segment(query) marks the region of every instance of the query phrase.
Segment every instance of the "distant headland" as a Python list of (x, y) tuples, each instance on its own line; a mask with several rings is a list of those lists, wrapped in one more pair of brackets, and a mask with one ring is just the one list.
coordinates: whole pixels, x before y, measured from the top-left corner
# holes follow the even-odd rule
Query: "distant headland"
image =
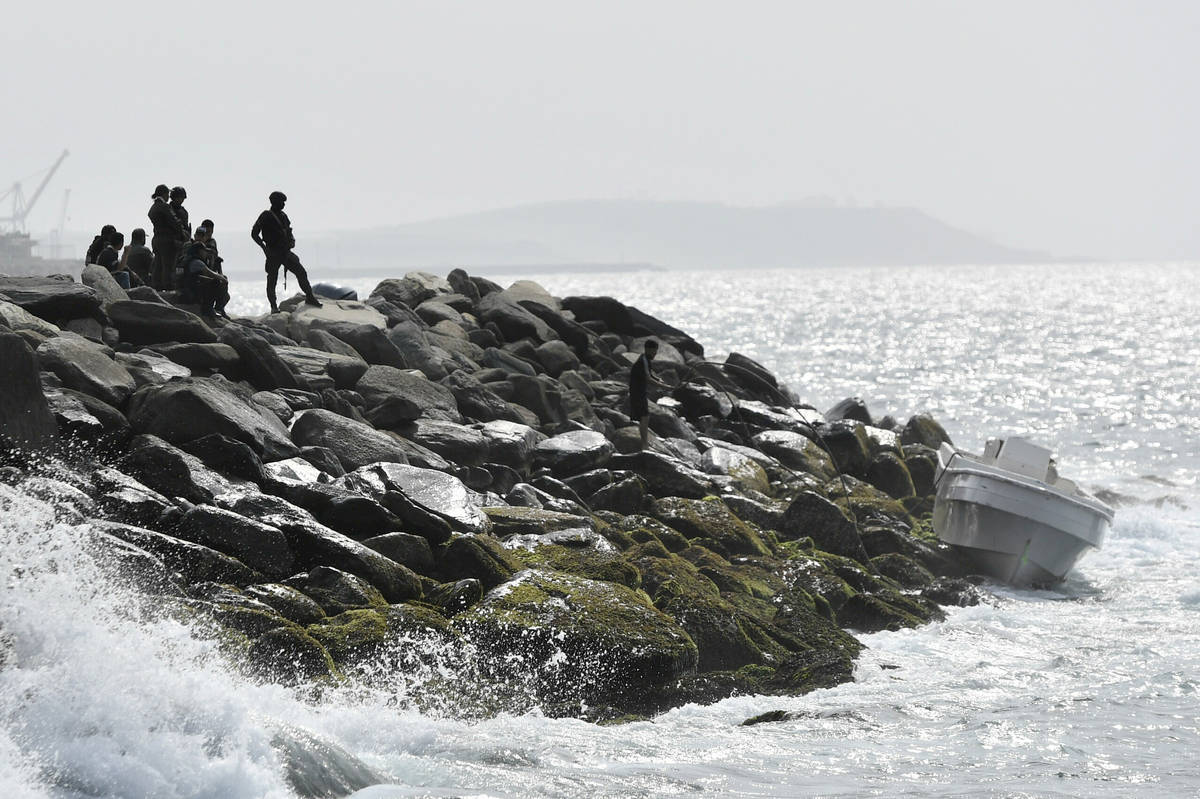
[(1030, 263), (1057, 260), (1048, 253), (1010, 247), (953, 227), (915, 208), (787, 205), (759, 207), (739, 207), (715, 203), (630, 200), (581, 200), (539, 203), (356, 231), (328, 233), (317, 245), (323, 262), (335, 258), (338, 271), (360, 270), (373, 264), (387, 263), (391, 269), (446, 264), (545, 271), (547, 267), (566, 264), (611, 264), (620, 269), (653, 264), (676, 269), (781, 268), (815, 266)]

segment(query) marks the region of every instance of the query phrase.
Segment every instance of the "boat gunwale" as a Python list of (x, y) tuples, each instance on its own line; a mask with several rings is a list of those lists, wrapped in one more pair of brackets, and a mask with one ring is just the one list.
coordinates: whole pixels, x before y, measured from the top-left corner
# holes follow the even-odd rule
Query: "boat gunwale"
[(956, 449), (954, 453), (966, 461), (965, 466), (954, 466), (950, 460), (943, 462), (939, 451), (938, 493), (940, 496), (942, 481), (952, 474), (965, 474), (996, 479), (1041, 494), (1068, 501), (1103, 516), (1111, 523), (1115, 515), (1114, 509), (1096, 499), (1076, 494), (1067, 494), (1040, 480), (1011, 472), (1000, 467), (982, 463), (969, 454)]

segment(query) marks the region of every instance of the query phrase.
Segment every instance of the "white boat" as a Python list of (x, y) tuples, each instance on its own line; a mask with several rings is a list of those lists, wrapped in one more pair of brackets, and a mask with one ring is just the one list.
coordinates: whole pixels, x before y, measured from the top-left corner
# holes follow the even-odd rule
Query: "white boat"
[(933, 527), (941, 540), (960, 549), (983, 573), (1015, 585), (1047, 585), (1060, 582), (1087, 551), (1101, 546), (1114, 514), (1113, 509), (1078, 488), (1073, 481), (1057, 476), (1049, 450), (1018, 437), (989, 440), (982, 458), (945, 444), (939, 449)]

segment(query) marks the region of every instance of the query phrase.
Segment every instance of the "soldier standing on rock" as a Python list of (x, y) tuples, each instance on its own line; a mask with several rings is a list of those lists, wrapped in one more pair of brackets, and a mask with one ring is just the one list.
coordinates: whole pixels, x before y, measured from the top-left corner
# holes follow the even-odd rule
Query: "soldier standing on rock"
[(280, 268), (293, 273), (306, 298), (305, 303), (317, 307), (322, 306), (313, 293), (306, 272), (297, 255), (292, 251), (296, 244), (289, 217), (283, 211), (287, 198), (281, 191), (274, 191), (269, 196), (270, 208), (260, 214), (251, 231), (251, 237), (263, 250), (266, 256), (267, 292), (271, 313), (277, 313), (276, 288)]
[(629, 398), (632, 418), (638, 420), (641, 443), (641, 449), (645, 450), (648, 444), (648, 426), (649, 414), (648, 385), (651, 381), (662, 388), (670, 388), (654, 377), (651, 370), (651, 363), (658, 350), (658, 342), (653, 339), (646, 339), (643, 354), (637, 359), (631, 368), (629, 380)]
[[(151, 241), (154, 257), (151, 286), (157, 290), (169, 290), (174, 288), (175, 278), (174, 270), (179, 248), (191, 238), (185, 211), (182, 206), (182, 200), (187, 194), (180, 186), (170, 191), (165, 184), (159, 184), (152, 195), (153, 203), (148, 213), (152, 226), (152, 237)], [(168, 195), (174, 200), (179, 195), (178, 202), (168, 202)]]

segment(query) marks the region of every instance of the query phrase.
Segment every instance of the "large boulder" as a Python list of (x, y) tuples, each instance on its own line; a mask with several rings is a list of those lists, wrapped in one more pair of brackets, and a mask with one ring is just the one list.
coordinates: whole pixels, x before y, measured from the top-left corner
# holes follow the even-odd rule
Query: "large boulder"
[(84, 285), (93, 289), (102, 304), (110, 302), (129, 299), (129, 295), (116, 281), (112, 274), (107, 268), (94, 264), (88, 264), (83, 267), (81, 275), (81, 280)]
[(173, 532), (178, 537), (225, 553), (270, 577), (284, 577), (294, 572), (294, 559), (283, 534), (275, 527), (245, 518), (231, 511), (209, 506), (196, 506), (186, 512)]
[(398, 322), (389, 329), (387, 337), (403, 356), (409, 366), (418, 370), (431, 380), (439, 380), (445, 377), (448, 371), (444, 358), (436, 352), (428, 331), (412, 320), (405, 318)]
[(867, 481), (893, 498), (899, 499), (916, 494), (914, 482), (904, 461), (893, 452), (880, 452), (871, 462), (867, 469), (866, 477)]
[(305, 338), (300, 341), (310, 347), (320, 351), (349, 357), (361, 360), (361, 355), (352, 347), (348, 344), (335, 337), (326, 331), (314, 328), (309, 330)]
[(612, 456), (608, 468), (636, 472), (640, 477), (646, 490), (655, 497), (682, 497), (700, 499), (716, 492), (716, 488), (709, 476), (679, 460), (660, 453), (647, 450), (642, 452)]
[(536, 415), (543, 426), (553, 428), (563, 425), (567, 419), (562, 397), (562, 392), (558, 383), (549, 377), (532, 377), (521, 374), (514, 374), (509, 378), (513, 388), (513, 402), (531, 411)]
[(204, 436), (181, 445), (181, 449), (198, 458), (207, 466), (223, 474), (260, 484), (265, 480), (263, 461), (248, 444), (216, 433)]
[(818, 444), (800, 433), (789, 430), (767, 430), (752, 436), (752, 443), (762, 452), (774, 458), (787, 467), (823, 479), (828, 479), (836, 475), (836, 469), (828, 453)]
[(307, 410), (293, 423), (292, 432), (293, 441), (300, 446), (314, 446), (325, 447), (334, 453), (345, 470), (351, 471), (370, 464), (381, 462), (407, 463), (405, 449), (395, 437), (387, 433), (376, 430), (368, 425), (323, 409)]
[(818, 428), (821, 445), (831, 457), (834, 467), (840, 472), (864, 478), (870, 461), (870, 441), (867, 435), (865, 426), (858, 422), (842, 420)]
[(44, 390), (46, 399), (57, 423), (60, 433), (103, 446), (123, 444), (129, 437), (131, 428), (124, 415), (114, 407), (90, 395), (66, 388), (54, 389), (47, 387)]
[(482, 511), (482, 498), (455, 476), (439, 471), (396, 463), (378, 463), (375, 468), (388, 488), (401, 493), (418, 506), (445, 519), (458, 530), (473, 533), (485, 533), (490, 531), (491, 523)]
[(378, 406), (390, 397), (397, 396), (411, 400), (423, 409), (423, 417), (454, 422), (462, 421), (453, 393), (445, 387), (433, 382), (418, 372), (408, 371), (384, 365), (374, 365), (367, 369), (355, 386), (355, 390), (364, 398), (369, 406)]
[(8, 276), (0, 275), (0, 293), (6, 296), (9, 301), (41, 319), (53, 322), (95, 315), (99, 309), (101, 299), (92, 288), (77, 283), (68, 276), (56, 275), (45, 277)]
[(870, 413), (865, 401), (858, 397), (850, 397), (842, 400), (825, 412), (824, 417), (826, 421), (833, 421), (846, 420), (857, 421), (869, 426), (874, 424)]
[(151, 345), (149, 349), (162, 355), (177, 364), (191, 369), (202, 369), (214, 371), (232, 369), (238, 366), (240, 359), (237, 351), (226, 344), (216, 343), (193, 343), (176, 343)]
[(546, 466), (557, 475), (570, 475), (577, 474), (604, 466), (612, 456), (614, 449), (612, 444), (603, 434), (593, 431), (576, 430), (563, 433), (546, 439), (537, 444), (534, 455), (534, 466)]
[(769, 551), (756, 531), (733, 514), (721, 499), (688, 499), (680, 497), (666, 497), (653, 502), (654, 516), (689, 539), (726, 557), (732, 557), (740, 555), (767, 556)]
[(57, 336), (60, 332), (60, 328), (30, 313), (19, 306), (0, 298), (0, 326), (4, 326), (15, 332), (24, 330), (33, 332), (43, 337), (50, 337)]
[(124, 300), (110, 303), (104, 308), (114, 327), (119, 331), (121, 342), (132, 344), (150, 344), (166, 342), (190, 342), (211, 343), (217, 341), (217, 336), (197, 315), (173, 306), (135, 300)]
[(536, 348), (535, 355), (537, 359), (545, 369), (547, 373), (556, 378), (566, 371), (578, 369), (580, 362), (579, 358), (563, 340), (553, 340), (545, 343)]
[(528, 473), (533, 463), (533, 454), (537, 446), (546, 436), (528, 425), (512, 421), (496, 420), (478, 426), (478, 430), (488, 441), (490, 461), (511, 467), (521, 473)]
[(105, 348), (74, 334), (65, 333), (44, 342), (38, 347), (38, 356), (43, 368), (53, 372), (62, 380), (64, 386), (86, 393), (112, 406), (120, 407), (136, 388), (136, 383), (128, 371), (120, 364), (113, 361)]
[(443, 580), (452, 581), (470, 579), (478, 581), (485, 590), (494, 588), (510, 579), (521, 566), (496, 540), (491, 537), (467, 534), (454, 536), (438, 553), (437, 573)]
[(191, 370), (154, 351), (147, 348), (135, 353), (118, 352), (114, 359), (123, 365), (135, 380), (139, 388), (148, 385), (160, 385), (172, 379), (192, 376)]
[(942, 426), (931, 416), (927, 414), (919, 414), (911, 417), (906, 424), (901, 434), (901, 441), (903, 445), (920, 444), (935, 450), (943, 443), (953, 444), (950, 438)]
[(820, 550), (866, 563), (869, 559), (856, 526), (842, 509), (827, 499), (813, 492), (807, 491), (801, 493), (787, 508), (778, 531), (781, 537), (788, 539), (796, 539), (809, 536)]
[(219, 498), (238, 496), (254, 489), (252, 485), (243, 481), (228, 479), (210, 469), (194, 456), (186, 453), (154, 435), (138, 435), (131, 440), (128, 451), (120, 461), (122, 469), (138, 479), (148, 487), (168, 497), (178, 497), (196, 504), (212, 503)]
[(462, 315), (452, 307), (435, 300), (427, 300), (415, 309), (415, 313), (427, 324), (432, 327), (443, 321), (449, 321), (455, 324), (461, 324), (465, 321)]
[(58, 430), (56, 422), (41, 388), (39, 368), (35, 354), (21, 336), (0, 328), (0, 361), (6, 375), (0, 389), (0, 442), (34, 450), (46, 447), (56, 438)]
[(634, 705), (651, 699), (658, 690), (693, 670), (697, 662), (696, 645), (675, 621), (652, 606), (644, 594), (622, 585), (555, 572), (527, 570), (489, 592), (478, 605), (454, 618), (455, 627), (468, 633), (494, 656), (489, 661), (499, 665), (513, 660), (522, 663), (523, 676), (532, 679), (542, 700), (548, 703)]
[(307, 380), (314, 378), (331, 378), (338, 388), (352, 388), (368, 369), (368, 365), (356, 352), (352, 357), (300, 346), (275, 345), (274, 349), (276, 353), (294, 374), (302, 376)]
[(363, 544), (396, 562), (401, 564), (420, 574), (427, 575), (433, 572), (435, 565), (432, 551), (429, 540), (423, 536), (402, 532), (391, 532), (364, 540)]
[(336, 616), (354, 608), (381, 608), (386, 605), (386, 601), (380, 592), (369, 583), (361, 578), (336, 568), (325, 566), (318, 566), (305, 573), (294, 576), (286, 581), (285, 585), (294, 588), (315, 601), (324, 612), (330, 616)]
[(404, 305), (410, 308), (415, 308), (425, 301), (439, 294), (448, 294), (453, 292), (451, 285), (443, 279), (429, 273), (413, 271), (400, 278), (390, 278), (379, 283), (371, 293), (371, 297), (380, 297), (390, 302)]
[(379, 364), (404, 369), (409, 366), (404, 356), (388, 338), (384, 330), (375, 324), (337, 321), (333, 322), (317, 319), (312, 322), (309, 330), (322, 330), (350, 346), (369, 364)]
[(477, 305), (477, 313), (481, 323), (494, 323), (507, 341), (517, 341), (524, 338), (533, 338), (538, 344), (557, 339), (557, 335), (550, 326), (518, 304), (516, 300), (506, 292), (496, 292), (483, 297)]
[(717, 418), (725, 418), (731, 414), (733, 407), (732, 401), (726, 393), (706, 384), (694, 382), (684, 382), (672, 391), (672, 397), (679, 402), (681, 411), (687, 419), (695, 420), (702, 416), (709, 416)]
[(246, 402), (222, 380), (211, 378), (185, 378), (171, 381), (162, 385), (141, 388), (130, 402), (129, 419), (136, 432), (152, 434), (174, 444), (183, 444), (211, 434), (220, 434), (245, 444), (264, 460), (280, 460), (298, 455), (298, 449), (290, 439), (287, 430), (276, 416), (254, 404)]
[(386, 397), (382, 402), (369, 408), (365, 414), (365, 419), (376, 428), (392, 430), (406, 426), (420, 418), (424, 409), (417, 401), (408, 397), (399, 395), (392, 395)]
[(459, 370), (452, 373), (442, 381), (443, 385), (451, 391), (455, 399), (458, 410), (464, 416), (480, 422), (489, 422), (495, 420), (506, 420), (510, 422), (520, 422), (520, 413), (498, 394), (466, 371)]
[(310, 569), (322, 566), (330, 566), (360, 577), (379, 590), (389, 602), (400, 602), (421, 597), (421, 580), (410, 570), (346, 536), (320, 524), (308, 513), (282, 499), (261, 495), (245, 495), (226, 505), (230, 510), (281, 530), (285, 536), (298, 568)]
[(90, 524), (95, 531), (112, 536), (156, 555), (170, 568), (179, 573), (190, 583), (210, 582), (237, 585), (247, 585), (261, 580), (262, 576), (235, 558), (205, 546), (137, 526), (111, 521), (93, 520)]
[(572, 296), (564, 298), (561, 302), (563, 308), (573, 313), (578, 322), (601, 322), (610, 332), (622, 335), (634, 335), (633, 318), (627, 306), (612, 297), (602, 296)]
[(321, 329), (322, 325), (343, 323), (353, 325), (371, 325), (382, 330), (387, 328), (386, 318), (376, 310), (361, 302), (348, 300), (324, 300), (320, 308), (304, 304), (297, 306), (289, 315), (287, 321), (287, 332), (292, 339), (298, 342), (305, 341), (311, 330)]
[(702, 453), (700, 465), (701, 470), (708, 474), (725, 475), (732, 479), (734, 484), (743, 490), (753, 490), (766, 495), (770, 490), (769, 479), (763, 467), (753, 459), (739, 452), (722, 447), (713, 446)]
[(476, 429), (447, 421), (431, 419), (420, 419), (404, 431), (407, 438), (427, 448), (457, 464), (465, 466), (479, 466), (487, 461), (489, 452), (488, 439)]
[(222, 328), (219, 335), (219, 341), (231, 347), (239, 354), (243, 372), (250, 383), (260, 390), (291, 389), (304, 388), (286, 363), (265, 338), (249, 328), (234, 324), (229, 324)]

